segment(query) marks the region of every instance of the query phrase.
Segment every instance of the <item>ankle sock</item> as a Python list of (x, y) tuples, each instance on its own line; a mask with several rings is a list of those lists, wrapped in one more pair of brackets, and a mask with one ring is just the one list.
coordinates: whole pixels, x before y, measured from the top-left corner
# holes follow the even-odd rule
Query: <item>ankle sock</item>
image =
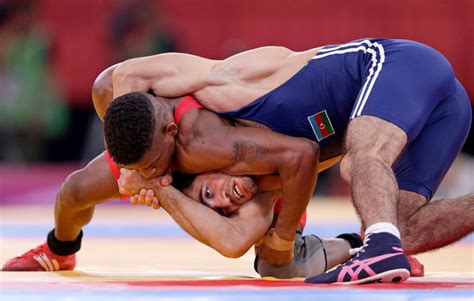
[(80, 250), (83, 234), (82, 229), (75, 241), (61, 241), (57, 239), (54, 235), (54, 229), (48, 234), (47, 238), (47, 242), (48, 246), (50, 249), (54, 254), (62, 256), (71, 255), (75, 253)]
[(400, 233), (398, 229), (393, 224), (385, 222), (380, 222), (372, 225), (367, 228), (365, 232), (365, 237), (366, 237), (370, 234), (378, 233), (383, 232), (389, 233), (395, 236), (400, 239)]

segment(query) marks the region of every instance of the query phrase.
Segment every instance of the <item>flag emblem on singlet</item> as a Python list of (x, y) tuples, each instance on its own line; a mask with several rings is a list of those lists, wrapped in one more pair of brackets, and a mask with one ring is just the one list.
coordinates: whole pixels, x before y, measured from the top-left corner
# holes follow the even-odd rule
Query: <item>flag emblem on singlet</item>
[(307, 117), (309, 122), (318, 141), (318, 142), (328, 137), (329, 136), (334, 134), (335, 132), (327, 113), (326, 110), (320, 112), (313, 115)]

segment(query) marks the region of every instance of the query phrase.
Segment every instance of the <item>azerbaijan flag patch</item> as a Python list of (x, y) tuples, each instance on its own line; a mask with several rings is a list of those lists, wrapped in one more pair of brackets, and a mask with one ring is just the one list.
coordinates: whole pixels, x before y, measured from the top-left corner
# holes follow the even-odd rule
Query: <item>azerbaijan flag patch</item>
[(330, 120), (326, 111), (326, 110), (320, 112), (313, 115), (307, 117), (309, 122), (318, 141), (318, 142), (322, 140), (335, 133)]

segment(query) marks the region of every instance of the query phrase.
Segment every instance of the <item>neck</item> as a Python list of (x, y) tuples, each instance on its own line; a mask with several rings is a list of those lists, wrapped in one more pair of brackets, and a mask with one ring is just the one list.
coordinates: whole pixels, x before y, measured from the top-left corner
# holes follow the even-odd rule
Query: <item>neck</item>
[(173, 115), (175, 111), (180, 102), (184, 97), (179, 97), (177, 98), (168, 99), (167, 101), (167, 105), (168, 103), (171, 107), (173, 113)]
[[(176, 98), (170, 99), (172, 98), (160, 98), (156, 97), (154, 102), (155, 113), (157, 114), (157, 118), (164, 117), (169, 122), (173, 121), (174, 119), (174, 114), (177, 107), (179, 103), (183, 97)], [(169, 116), (170, 117), (165, 117), (165, 116)]]

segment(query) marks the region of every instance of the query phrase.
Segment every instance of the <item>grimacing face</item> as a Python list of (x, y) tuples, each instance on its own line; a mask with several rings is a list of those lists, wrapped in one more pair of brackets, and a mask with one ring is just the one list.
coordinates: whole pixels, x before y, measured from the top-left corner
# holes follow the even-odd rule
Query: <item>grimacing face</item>
[(252, 178), (248, 176), (231, 176), (227, 174), (219, 172), (208, 172), (196, 176), (196, 177), (191, 185), (183, 191), (187, 196), (198, 201), (221, 214), (227, 216), (234, 212), (242, 205), (254, 197), (257, 192), (258, 188), (256, 184)]

